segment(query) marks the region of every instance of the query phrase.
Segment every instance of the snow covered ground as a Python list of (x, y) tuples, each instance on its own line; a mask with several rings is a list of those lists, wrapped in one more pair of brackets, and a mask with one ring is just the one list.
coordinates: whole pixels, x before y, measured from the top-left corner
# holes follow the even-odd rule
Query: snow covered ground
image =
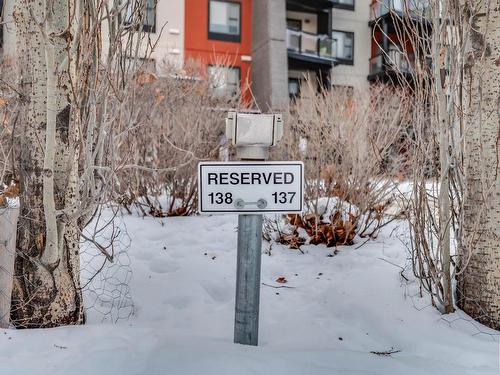
[[(223, 375), (268, 374), (277, 375), (312, 374), (500, 374), (498, 333), (474, 323), (461, 311), (443, 319), (426, 298), (417, 297), (418, 284), (411, 279), (411, 269), (404, 272), (410, 283), (400, 277), (401, 268), (407, 265), (405, 248), (399, 238), (405, 231), (402, 222), (385, 229), (377, 240), (360, 247), (343, 247), (331, 258), (332, 250), (322, 246), (304, 246), (304, 253), (273, 244), (270, 256), (263, 253), (262, 282), (269, 285), (261, 288), (260, 347), (249, 347), (232, 344), (234, 311), (237, 216), (221, 216), (157, 219), (128, 216), (124, 218), (132, 242), (129, 251), (133, 275), (130, 285), (135, 308), (134, 316), (117, 324), (102, 323), (100, 314), (90, 312), (88, 325), (44, 330), (0, 330), (0, 374), (212, 374)], [(286, 277), (288, 288), (275, 288), (277, 277)], [(370, 352), (400, 351), (385, 357)], [(267, 251), (270, 244), (264, 243), (263, 251)]]

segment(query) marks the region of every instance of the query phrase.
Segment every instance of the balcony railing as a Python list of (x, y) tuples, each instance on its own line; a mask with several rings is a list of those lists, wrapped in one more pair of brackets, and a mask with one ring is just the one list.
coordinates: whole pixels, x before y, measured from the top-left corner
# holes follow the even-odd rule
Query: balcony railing
[(381, 73), (390, 72), (408, 74), (414, 74), (415, 70), (415, 57), (413, 53), (405, 54), (399, 51), (395, 50), (391, 50), (386, 53), (382, 53), (370, 59), (370, 75), (375, 75)]
[(287, 50), (303, 55), (323, 58), (332, 60), (334, 59), (333, 52), (333, 40), (327, 35), (307, 33), (307, 32), (293, 30), (291, 29), (287, 29)]
[(353, 10), (355, 9), (355, 0), (332, 0), (334, 7), (342, 9)]
[(382, 16), (391, 12), (395, 12), (400, 13), (407, 14), (411, 16), (428, 18), (430, 15), (430, 8), (428, 0), (375, 0), (371, 6), (371, 18), (376, 19)]

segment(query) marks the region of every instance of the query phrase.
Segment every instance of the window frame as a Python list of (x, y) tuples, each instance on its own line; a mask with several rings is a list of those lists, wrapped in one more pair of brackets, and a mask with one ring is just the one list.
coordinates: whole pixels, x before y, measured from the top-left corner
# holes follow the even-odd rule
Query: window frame
[[(238, 86), (237, 88), (240, 93), (241, 93), (241, 67), (237, 66), (224, 65), (212, 64), (208, 64), (207, 67), (207, 75), (210, 75), (209, 70), (211, 67), (220, 68), (224, 68), (230, 70), (230, 69), (237, 70), (238, 72), (238, 78), (237, 83), (238, 81)], [(213, 90), (217, 91), (217, 88), (210, 88)], [(231, 93), (230, 96), (232, 96), (235, 94)]]
[[(207, 27), (208, 39), (213, 40), (217, 40), (229, 42), (234, 42), (239, 43), (241, 42), (242, 24), (242, 3), (238, 1), (228, 0), (208, 0), (208, 20)], [(211, 16), (210, 11), (210, 6), (213, 1), (216, 1), (222, 3), (237, 4), (239, 8), (239, 34), (229, 34), (217, 32), (210, 31), (210, 27), (211, 23), (210, 20)]]
[[(288, 77), (288, 83), (287, 88), (288, 94), (290, 99), (294, 99), (300, 96), (300, 92), (301, 92), (300, 88), (301, 82), (300, 78), (290, 77)], [(296, 94), (292, 94), (289, 89), (290, 87), (290, 83), (293, 82), (297, 83), (297, 88), (298, 86), (297, 92)]]
[(146, 12), (148, 11), (147, 6), (148, 8), (148, 0), (145, 0), (145, 8), (144, 10), (145, 14), (145, 18), (143, 19), (142, 30), (145, 32), (152, 33), (156, 33), (157, 15), (157, 4), (159, 0), (153, 0), (153, 20), (152, 25), (147, 25), (145, 24), (146, 18)]
[(346, 31), (337, 29), (332, 29), (332, 40), (334, 39), (333, 36), (333, 32), (337, 32), (350, 35), (352, 36), (352, 58), (348, 59), (336, 57), (334, 58), (342, 65), (348, 65), (352, 66), (354, 65), (355, 55), (355, 32)]
[[(303, 21), (302, 19), (298, 19), (292, 18), (287, 17), (286, 19), (287, 25), (287, 29), (289, 29), (295, 31), (302, 32), (303, 28)], [(289, 21), (295, 23), (300, 24), (300, 27), (297, 29), (293, 28), (289, 28), (288, 23)]]
[(351, 5), (338, 3), (338, 0), (333, 0), (333, 8), (340, 9), (344, 10), (355, 11), (356, 0), (352, 0), (353, 4)]
[[(127, 13), (129, 9), (127, 5), (124, 10), (125, 11), (119, 13), (119, 22), (123, 24), (126, 28), (130, 28), (134, 27), (134, 30), (138, 32), (140, 31), (148, 33), (156, 33), (157, 15), (157, 5), (159, 0), (153, 0), (153, 5), (154, 15), (152, 25), (146, 24), (145, 25), (148, 0), (145, 0), (143, 12), (144, 10), (144, 17), (142, 21), (142, 25), (137, 25), (133, 26), (135, 22), (129, 22), (127, 19), (129, 18)], [(133, 14), (137, 11), (133, 9), (132, 14)]]

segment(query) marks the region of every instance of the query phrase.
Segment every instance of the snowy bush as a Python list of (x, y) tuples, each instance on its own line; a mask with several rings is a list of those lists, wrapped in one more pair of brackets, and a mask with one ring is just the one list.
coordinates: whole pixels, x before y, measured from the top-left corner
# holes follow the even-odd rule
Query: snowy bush
[(404, 94), (393, 88), (374, 86), (368, 91), (352, 93), (345, 89), (323, 90), (318, 94), (315, 82), (307, 81), (301, 87), (301, 96), (295, 99), (287, 118), (284, 138), (274, 155), (275, 159), (290, 160), (302, 160), (305, 165), (305, 188), (307, 212), (301, 218), (291, 217), (288, 222), (293, 226), (306, 229), (309, 234), (311, 243), (325, 243), (331, 246), (339, 244), (352, 244), (355, 233), (361, 237), (375, 237), (382, 226), (395, 217), (387, 213), (394, 201), (399, 179), (404, 172), (409, 106)]

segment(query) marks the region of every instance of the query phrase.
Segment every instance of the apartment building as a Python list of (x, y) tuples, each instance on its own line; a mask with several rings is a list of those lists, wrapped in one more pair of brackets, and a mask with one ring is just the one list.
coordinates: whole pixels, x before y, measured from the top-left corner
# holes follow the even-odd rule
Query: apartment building
[[(142, 31), (148, 33), (152, 42), (156, 44), (155, 49), (150, 53), (151, 62), (158, 68), (166, 64), (173, 65), (179, 67), (183, 66), (184, 56), (184, 35), (185, 31), (184, 22), (184, 14), (185, 0), (143, 0), (144, 10), (144, 18), (142, 27)], [(4, 56), (15, 56), (16, 50), (16, 33), (13, 15), (15, 0), (0, 0), (0, 5), (3, 5), (2, 21), (0, 31), (3, 34), (0, 42), (3, 47), (3, 52)], [(127, 22), (133, 12), (132, 7), (124, 7), (123, 14), (123, 22)], [(103, 46), (105, 50), (107, 43), (106, 38), (103, 38)], [(106, 24), (103, 22), (103, 30), (106, 34)]]
[(386, 83), (397, 84), (401, 74), (410, 81), (414, 78), (415, 67), (428, 65), (427, 61), (415, 61), (407, 30), (409, 17), (419, 32), (424, 34), (432, 31), (427, 18), (428, 5), (426, 0), (254, 0), (253, 37), (253, 63), (252, 88), (257, 102), (261, 109), (271, 108), (276, 109), (287, 105), (289, 97), (300, 95), (300, 83), (307, 77), (317, 80), (318, 85), (346, 87), (356, 90), (367, 90), (372, 83)]
[(262, 109), (283, 107), (288, 104), (289, 98), (300, 94), (300, 84), (306, 78), (317, 80), (318, 85), (346, 87), (358, 90), (367, 90), (370, 84), (368, 80), (371, 52), (370, 4), (368, 0), (254, 0), (253, 39), (253, 64), (252, 87), (257, 102)]
[(253, 65), (252, 70), (252, 89), (258, 106), (262, 110), (283, 108), (288, 105), (290, 95), (299, 95), (301, 81), (307, 77), (317, 80), (318, 85), (329, 86), (332, 66), (336, 63), (332, 40), (332, 14), (333, 2), (328, 0), (275, 0), (271, 1), (263, 0), (253, 0), (253, 10), (254, 14), (252, 32), (253, 39), (252, 46)]
[[(424, 22), (425, 0), (141, 0), (145, 15), (142, 31), (149, 33), (152, 40), (158, 41), (149, 61), (159, 73), (165, 64), (179, 68), (196, 66), (201, 73), (213, 78), (216, 90), (235, 92), (241, 92), (244, 100), (251, 100), (250, 88), (258, 106), (263, 110), (284, 108), (288, 105), (290, 98), (299, 95), (301, 83), (307, 77), (315, 80), (319, 86), (329, 87), (335, 86), (366, 90), (372, 82), (391, 82), (396, 69), (411, 76), (414, 63), (403, 57), (403, 51), (411, 51), (411, 45), (396, 36), (395, 14), (402, 14), (409, 9), (416, 15), (416, 20)], [(11, 55), (15, 53), (15, 31), (12, 16), (12, 8), (15, 0), (0, 0), (3, 4), (4, 13), (2, 29), (3, 52)]]
[[(130, 2), (130, 6), (123, 8), (123, 19), (125, 23), (137, 13), (135, 8), (139, 3), (144, 7), (142, 31), (146, 33), (155, 47), (152, 51), (148, 51), (148, 46), (145, 42), (139, 57), (143, 58), (143, 66), (160, 74), (175, 69), (181, 69), (187, 66), (192, 69), (196, 66), (198, 74), (211, 76), (211, 80), (218, 91), (241, 92), (243, 99), (250, 102), (250, 71), (252, 60), (251, 54), (252, 0), (139, 0)], [(5, 0), (6, 4), (2, 27), (0, 31), (5, 30), (0, 41), (3, 41), (5, 54), (15, 55), (15, 30), (12, 15), (14, 0)], [(106, 38), (103, 38), (103, 47), (106, 48)], [(188, 70), (187, 74), (193, 73)]]
[[(407, 23), (411, 22), (415, 29), (423, 36), (432, 32), (432, 27), (428, 19), (428, 5), (426, 0), (372, 0), (370, 7), (370, 20), (369, 24), (373, 35), (368, 80), (372, 82), (395, 83), (401, 76), (411, 83), (416, 68), (420, 69), (431, 64), (427, 61), (417, 61), (409, 33)], [(424, 50), (418, 55), (425, 56)]]

